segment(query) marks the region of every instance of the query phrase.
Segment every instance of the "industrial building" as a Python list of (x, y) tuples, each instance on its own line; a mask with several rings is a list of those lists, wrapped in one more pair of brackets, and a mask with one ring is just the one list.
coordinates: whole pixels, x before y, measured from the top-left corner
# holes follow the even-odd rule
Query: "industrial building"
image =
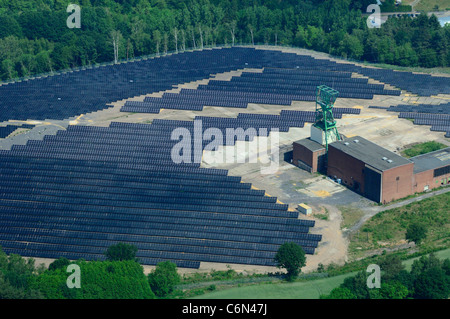
[(332, 109), (337, 96), (336, 91), (326, 89), (318, 86), (316, 107), (317, 119), (315, 124), (311, 126), (311, 137), (293, 142), (293, 164), (311, 173), (320, 172), (327, 175), (356, 192), (376, 202), (385, 203), (419, 192), (427, 191), (442, 185), (450, 184), (450, 147), (442, 150), (407, 159), (359, 136), (346, 138), (338, 133), (332, 113)]
[(385, 203), (416, 193), (426, 191), (444, 185), (450, 184), (450, 148), (445, 149), (407, 159), (388, 150), (359, 136), (330, 143), (327, 155), (324, 147), (320, 148), (320, 144), (308, 138), (293, 143), (293, 164), (313, 173), (319, 171), (325, 173), (349, 188), (362, 195), (376, 202)]
[(414, 164), (414, 175), (413, 188), (414, 192), (420, 192), (450, 184), (450, 147), (437, 151), (417, 156), (410, 159)]
[(310, 138), (306, 138), (293, 143), (293, 164), (311, 173), (319, 172), (323, 172), (326, 168), (325, 164), (325, 160), (326, 150), (324, 146)]

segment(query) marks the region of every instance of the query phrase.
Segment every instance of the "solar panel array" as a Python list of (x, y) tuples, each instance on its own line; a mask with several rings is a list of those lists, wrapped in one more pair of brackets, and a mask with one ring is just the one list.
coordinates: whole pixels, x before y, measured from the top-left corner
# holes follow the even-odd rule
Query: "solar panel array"
[(339, 91), (342, 98), (372, 99), (374, 94), (391, 95), (400, 95), (401, 91), (397, 90), (386, 90), (382, 84), (368, 84), (368, 78), (352, 78), (350, 72), (325, 71), (321, 70), (314, 71), (291, 69), (277, 69), (265, 68), (263, 73), (243, 72), (240, 77), (234, 77), (229, 81), (212, 80), (206, 85), (199, 85), (198, 89), (183, 89), (178, 93), (164, 93), (162, 97), (146, 97), (143, 102), (137, 101), (129, 101), (122, 107), (121, 112), (159, 113), (160, 109), (176, 109), (200, 111), (206, 106), (214, 106), (238, 108), (246, 108), (249, 103), (254, 103), (274, 105), (291, 105), (292, 101), (315, 101), (316, 87), (320, 85), (327, 85)]
[[(314, 86), (317, 81), (334, 86), (342, 91), (341, 97), (358, 95), (362, 98), (370, 98), (371, 93), (400, 95), (400, 90), (382, 90), (380, 85), (368, 85), (364, 79), (349, 79), (351, 72), (356, 72), (409, 91), (423, 95), (450, 93), (449, 78), (357, 66), (350, 63), (339, 63), (324, 59), (272, 50), (260, 50), (252, 48), (233, 47), (180, 53), (159, 58), (145, 59), (138, 61), (107, 66), (80, 69), (81, 70), (12, 83), (0, 86), (0, 121), (33, 119), (37, 120), (54, 119), (65, 119), (85, 113), (96, 111), (108, 107), (108, 103), (132, 97), (171, 89), (174, 85), (208, 78), (213, 74), (246, 68), (265, 68), (263, 75), (249, 74), (239, 78), (234, 78), (232, 82), (249, 81), (253, 83), (250, 91), (269, 92), (265, 86), (272, 80), (281, 85), (284, 77), (292, 77), (288, 80), (295, 82), (294, 95), (292, 88), (284, 85), (276, 90), (275, 94), (284, 94), (281, 89), (291, 95), (291, 99), (312, 100), (313, 96), (308, 86)], [(209, 84), (207, 90), (224, 90), (218, 81), (213, 86)], [(241, 88), (240, 92), (248, 92), (249, 88)], [(226, 91), (233, 90), (227, 86)], [(240, 83), (241, 87), (246, 84)]]
[(270, 93), (282, 93), (292, 97), (290, 99), (297, 100), (315, 101), (315, 91), (317, 86), (322, 85), (326, 85), (340, 92), (339, 96), (342, 98), (349, 98), (372, 99), (374, 94), (396, 95), (400, 95), (400, 90), (385, 90), (383, 84), (368, 84), (368, 78), (352, 78), (350, 72), (327, 71), (311, 71), (298, 69), (272, 69), (266, 68), (263, 73), (243, 73), (241, 77), (234, 77), (229, 81), (211, 81), (206, 85), (200, 85), (199, 90), (218, 90), (243, 92)]
[[(361, 74), (368, 77), (415, 94), (423, 96), (430, 96), (440, 94), (450, 94), (450, 77), (433, 76), (429, 74), (420, 74), (412, 72), (400, 71), (370, 67), (365, 67), (349, 63), (338, 63), (333, 61), (321, 60), (321, 65), (315, 65), (310, 68), (317, 69), (353, 72)], [(307, 65), (302, 65), (299, 67), (303, 70), (310, 67)]]
[[(267, 131), (266, 137), (274, 129), (280, 132), (288, 132), (291, 127), (304, 127), (305, 122), (315, 123), (316, 113), (312, 111), (304, 111), (282, 110), (279, 115), (267, 114), (239, 113), (237, 118), (209, 117), (203, 116), (196, 116), (194, 120), (201, 120), (203, 128), (217, 128), (221, 130), (224, 137), (226, 134), (226, 129), (230, 128), (234, 129), (241, 128), (245, 130), (250, 128), (254, 128), (259, 132), (266, 127)], [(341, 119), (343, 114), (360, 114), (360, 109), (348, 108), (334, 108), (333, 112), (335, 119)], [(245, 140), (249, 140), (248, 135)]]
[(254, 67), (261, 67), (278, 55), (259, 50), (234, 47), (229, 48), (187, 52), (133, 62), (100, 67), (88, 68), (77, 71), (12, 83), (0, 86), (0, 122), (11, 119), (20, 120), (33, 119), (37, 120), (54, 119), (65, 119), (82, 114), (107, 108), (107, 103), (135, 96), (171, 89), (173, 85), (208, 78), (211, 74), (229, 71), (244, 67), (246, 63), (250, 63)]
[[(389, 107), (384, 109), (388, 111), (395, 112), (399, 112), (398, 118), (402, 118), (413, 119), (415, 125), (427, 125), (431, 126), (431, 131), (437, 131), (446, 133), (445, 137), (450, 137), (450, 103), (444, 103), (442, 104), (403, 104)], [(370, 106), (370, 108), (379, 108), (381, 107)]]
[(298, 212), (287, 211), (288, 205), (277, 203), (276, 197), (267, 197), (262, 190), (251, 189), (251, 184), (242, 182), (240, 177), (228, 176), (225, 170), (200, 168), (198, 163), (175, 165), (170, 158), (171, 146), (176, 142), (169, 139), (173, 128), (186, 122), (157, 120), (152, 124), (112, 123), (110, 127), (74, 126), (38, 141), (30, 141), (25, 145), (14, 145), (10, 151), (0, 151), (0, 244), (7, 253), (16, 253), (26, 256), (56, 258), (63, 256), (67, 258), (104, 259), (103, 254), (110, 245), (119, 242), (135, 244), (139, 250), (137, 256), (143, 264), (154, 264), (163, 260), (173, 261), (180, 267), (198, 268), (200, 261), (274, 266), (273, 258), (279, 246), (284, 242), (293, 241), (301, 245), (308, 254), (313, 254), (322, 236), (308, 233), (315, 221), (298, 219)]
[[(195, 121), (157, 120), (150, 124), (113, 123), (108, 127), (74, 126), (38, 141), (28, 141), (27, 145), (15, 145), (8, 151), (0, 151), (0, 244), (6, 252), (35, 257), (102, 260), (107, 247), (118, 242), (134, 243), (138, 248), (138, 257), (143, 264), (155, 265), (158, 261), (171, 260), (181, 267), (198, 268), (201, 261), (274, 266), (273, 258), (279, 246), (288, 241), (296, 242), (312, 255), (322, 236), (309, 233), (314, 221), (298, 219), (298, 213), (289, 211), (287, 206), (242, 182), (240, 177), (229, 176), (226, 170), (200, 168), (193, 153), (188, 163), (176, 164), (171, 160), (171, 150), (176, 142), (170, 138), (174, 128), (185, 127), (193, 136)], [(143, 102), (127, 103), (122, 111), (158, 113), (161, 108), (201, 110), (204, 105), (243, 108), (249, 103), (288, 105), (294, 100), (314, 101), (316, 85), (326, 84), (339, 90), (341, 97), (372, 98), (373, 94), (400, 95), (400, 90), (385, 90), (383, 85), (368, 84), (367, 79), (351, 78), (351, 72), (357, 72), (410, 91), (420, 85), (425, 93), (435, 94), (432, 88), (446, 94), (447, 86), (435, 83), (443, 78), (419, 77), (412, 73), (367, 68), (278, 51), (234, 47), (183, 53), (164, 57), (78, 71), (0, 86), (0, 121), (35, 119), (64, 119), (105, 108), (113, 101), (170, 89), (177, 84), (208, 78), (213, 74), (245, 68), (264, 68), (264, 73), (246, 73), (229, 81), (212, 81), (196, 90), (183, 89), (180, 94), (164, 94), (163, 98), (148, 98)], [(305, 122), (314, 122), (314, 112), (290, 111), (284, 110), (278, 115), (248, 114), (241, 113), (235, 118), (196, 117), (203, 122), (203, 132), (209, 128), (268, 128), (266, 135), (275, 128), (285, 131), (292, 127), (302, 127)], [(344, 114), (359, 114), (359, 109), (335, 108), (335, 117), (340, 118)], [(199, 144), (204, 148), (208, 141)]]
[(30, 129), (34, 127), (34, 125), (26, 124), (24, 124), (20, 126), (14, 125), (12, 125), (0, 126), (0, 138), (5, 138), (9, 136), (12, 133), (19, 128), (21, 128)]
[(449, 115), (450, 113), (450, 101), (449, 103), (437, 104), (405, 104), (393, 106), (390, 106), (387, 110), (387, 111), (398, 112), (413, 112), (424, 113), (441, 114), (445, 114)]
[(384, 83), (387, 83), (398, 88), (401, 88), (415, 94), (423, 96), (430, 96), (440, 94), (450, 94), (450, 77), (440, 77), (427, 74), (419, 74), (411, 72), (400, 71), (396, 71), (388, 69), (367, 68), (358, 66), (352, 66), (349, 68), (356, 72), (377, 80)]

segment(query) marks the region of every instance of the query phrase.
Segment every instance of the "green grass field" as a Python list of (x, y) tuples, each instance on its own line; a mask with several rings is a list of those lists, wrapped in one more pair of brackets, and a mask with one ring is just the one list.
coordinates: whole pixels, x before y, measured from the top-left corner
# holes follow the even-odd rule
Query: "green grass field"
[(343, 220), (341, 226), (342, 229), (352, 227), (364, 214), (364, 212), (359, 208), (354, 207), (350, 205), (346, 205), (346, 206), (342, 205), (338, 205), (337, 207), (341, 213), (342, 215)]
[(440, 10), (441, 11), (448, 9), (450, 9), (450, 4), (448, 0), (422, 0), (415, 6), (415, 10), (420, 11), (436, 11), (436, 9)]
[[(404, 239), (407, 226), (412, 222), (420, 221), (426, 224), (428, 228), (428, 236), (419, 247), (424, 248), (430, 248), (446, 247), (446, 249), (435, 253), (441, 259), (450, 258), (450, 251), (449, 247), (450, 239), (450, 192), (449, 192), (400, 207), (384, 211), (367, 221), (362, 227), (361, 236), (354, 236), (350, 242), (349, 251), (352, 256), (357, 250), (362, 252), (381, 247), (379, 243), (384, 242), (383, 248), (395, 244)], [(347, 277), (355, 275), (354, 269), (360, 268), (350, 268), (352, 272), (332, 277), (306, 281), (299, 281), (291, 283), (284, 282), (278, 282), (254, 284), (231, 288), (222, 288), (193, 297), (197, 299), (318, 299), (320, 295), (329, 294), (331, 290), (339, 286)], [(357, 210), (348, 209), (346, 221), (349, 225), (354, 222), (355, 216), (360, 214)], [(409, 271), (415, 258), (402, 262)]]
[(327, 278), (301, 282), (288, 283), (284, 282), (280, 283), (263, 284), (247, 286), (221, 290), (194, 297), (193, 299), (318, 299), (321, 294), (328, 294), (333, 289), (341, 284), (345, 278), (353, 275), (356, 273), (349, 273), (343, 275)]
[[(436, 257), (437, 257), (440, 259), (445, 259), (450, 258), (450, 249), (446, 249), (446, 250), (439, 251), (435, 253)], [(416, 260), (420, 258), (421, 257), (416, 257), (418, 258), (414, 258), (406, 260), (402, 263), (405, 265), (405, 269), (408, 271), (412, 270), (411, 269), (411, 267), (415, 259)]]
[(405, 241), (406, 228), (413, 222), (419, 222), (424, 224), (427, 228), (427, 236), (424, 240), (421, 246), (425, 248), (429, 248), (448, 247), (450, 243), (450, 193), (448, 192), (443, 194), (412, 203), (405, 206), (384, 211), (376, 215), (365, 223), (361, 228), (361, 231), (353, 236), (349, 245), (349, 251), (351, 259), (361, 257), (366, 252), (375, 249), (392, 247)]
[[(358, 272), (352, 272), (346, 274), (332, 277), (302, 282), (287, 283), (285, 282), (281, 283), (263, 284), (226, 289), (217, 291), (194, 297), (191, 299), (318, 299), (320, 295), (327, 294), (333, 289), (339, 286), (347, 277), (353, 276)], [(450, 258), (450, 249), (446, 249), (435, 253), (438, 258), (443, 259)], [(419, 257), (403, 261), (406, 270), (410, 271), (413, 261), (421, 257)]]
[(447, 147), (446, 145), (433, 141), (428, 141), (430, 142), (426, 142), (414, 145), (413, 146), (406, 149), (401, 152), (401, 155), (407, 158), (408, 158), (431, 152), (442, 149)]

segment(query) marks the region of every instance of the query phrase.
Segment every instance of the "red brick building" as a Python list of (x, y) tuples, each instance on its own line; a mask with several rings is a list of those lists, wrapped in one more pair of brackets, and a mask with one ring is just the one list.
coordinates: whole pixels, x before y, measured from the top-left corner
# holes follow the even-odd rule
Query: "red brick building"
[(293, 142), (293, 164), (302, 168), (312, 173), (319, 171), (325, 170), (325, 162), (322, 156), (326, 154), (326, 150), (324, 146), (308, 138)]
[(413, 177), (414, 163), (359, 136), (339, 141), (329, 144), (328, 156), (327, 175), (335, 176), (341, 179), (342, 183), (356, 192), (372, 200), (383, 203), (404, 197), (413, 193), (412, 185)]
[(417, 156), (410, 159), (414, 164), (414, 180), (413, 184), (414, 192), (422, 192), (445, 185), (450, 184), (450, 148), (440, 150)]
[(404, 158), (359, 136), (328, 144), (328, 157), (325, 153), (325, 147), (307, 138), (293, 143), (293, 164), (306, 169), (311, 172), (315, 172), (319, 166), (318, 158), (321, 157), (326, 168), (326, 174), (340, 180), (342, 184), (362, 195), (376, 202), (385, 203), (408, 196), (417, 192), (423, 192), (444, 185), (450, 184), (450, 148), (422, 155), (409, 159)]

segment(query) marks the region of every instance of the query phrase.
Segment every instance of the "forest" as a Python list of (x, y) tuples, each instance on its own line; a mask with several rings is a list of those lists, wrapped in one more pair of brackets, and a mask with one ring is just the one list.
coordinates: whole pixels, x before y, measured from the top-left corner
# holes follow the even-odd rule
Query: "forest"
[[(428, 68), (450, 66), (450, 25), (442, 27), (435, 16), (423, 14), (416, 18), (404, 17), (390, 19), (379, 28), (368, 28), (364, 14), (368, 5), (376, 2), (369, 0), (315, 0), (247, 0), (241, 1), (207, 0), (34, 0), (0, 0), (0, 77), (3, 81), (71, 68), (108, 62), (129, 60), (139, 56), (157, 55), (207, 47), (258, 44), (299, 47), (323, 52), (346, 59), (404, 66), (415, 66)], [(79, 4), (81, 28), (69, 28), (66, 23), (71, 13), (66, 10), (69, 3)], [(393, 0), (385, 0), (386, 5), (392, 5)]]

